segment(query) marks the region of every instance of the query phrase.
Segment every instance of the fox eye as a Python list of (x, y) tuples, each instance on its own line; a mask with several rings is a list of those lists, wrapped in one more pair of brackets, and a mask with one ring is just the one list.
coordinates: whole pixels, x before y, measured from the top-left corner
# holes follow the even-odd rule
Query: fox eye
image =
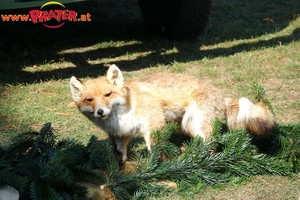
[(85, 99), (87, 102), (92, 102), (93, 100), (94, 99), (89, 97)]
[(112, 94), (111, 90), (109, 93), (108, 91), (105, 95), (104, 93), (104, 97), (108, 97)]

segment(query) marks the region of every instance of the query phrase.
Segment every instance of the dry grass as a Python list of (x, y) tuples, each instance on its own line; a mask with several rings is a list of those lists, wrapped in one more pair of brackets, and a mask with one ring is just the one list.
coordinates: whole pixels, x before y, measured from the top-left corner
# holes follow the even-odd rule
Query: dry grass
[(290, 177), (272, 176), (256, 176), (240, 184), (225, 184), (227, 185), (216, 187), (218, 188), (209, 187), (202, 190), (196, 196), (192, 195), (180, 196), (171, 194), (162, 198), (151, 198), (151, 200), (159, 199), (170, 200), (178, 200), (182, 199), (189, 200), (195, 199), (204, 200), (259, 200), (257, 199), (272, 200), (289, 199), (298, 200), (300, 197), (300, 179), (298, 175), (292, 182)]
[[(38, 25), (23, 23), (1, 23), (0, 44), (0, 91), (1, 95), (0, 104), (0, 144), (8, 144), (15, 135), (30, 129), (39, 130), (44, 123), (51, 121), (58, 138), (71, 137), (86, 143), (91, 136), (96, 134), (100, 138), (106, 138), (105, 134), (97, 129), (93, 124), (80, 115), (76, 109), (70, 105), (71, 101), (68, 82), (71, 75), (75, 75), (84, 79), (92, 78), (104, 74), (109, 64), (115, 63), (123, 70), (126, 78), (138, 77), (150, 73), (167, 71), (192, 74), (202, 79), (207, 80), (223, 90), (230, 97), (254, 96), (252, 86), (257, 83), (262, 83), (266, 90), (266, 96), (272, 103), (279, 123), (294, 123), (299, 122), (300, 116), (300, 16), (299, 10), (300, 4), (298, 0), (269, 0), (265, 1), (251, 0), (236, 1), (214, 0), (210, 21), (206, 30), (198, 39), (177, 41), (171, 41), (148, 32), (144, 25), (136, 2), (132, 0), (88, 2), (68, 6), (81, 13), (90, 12), (92, 16), (92, 23), (69, 23), (60, 30), (50, 30)], [(211, 188), (196, 196), (197, 199), (296, 199), (300, 196), (299, 177), (293, 180), (287, 177), (262, 176), (254, 178), (242, 184), (225, 186), (220, 188)], [(173, 196), (169, 199), (181, 199), (182, 197)]]

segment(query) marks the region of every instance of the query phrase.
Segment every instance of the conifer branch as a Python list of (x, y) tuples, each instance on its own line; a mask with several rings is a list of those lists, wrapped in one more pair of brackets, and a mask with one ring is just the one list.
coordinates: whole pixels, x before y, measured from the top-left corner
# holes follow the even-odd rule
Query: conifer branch
[(172, 181), (177, 184), (177, 192), (196, 192), (207, 185), (223, 184), (229, 182), (235, 182), (256, 175), (272, 174), (277, 175), (287, 175), (300, 172), (300, 142), (299, 138), (300, 124), (286, 126), (278, 125), (274, 134), (279, 136), (273, 138), (269, 150), (272, 154), (262, 154), (253, 143), (252, 139), (246, 131), (238, 131), (226, 132), (223, 128), (223, 124), (216, 119), (213, 129), (214, 135), (209, 141), (204, 143), (200, 137), (185, 141), (182, 146), (175, 145), (172, 141), (172, 134), (178, 131), (177, 125), (171, 124), (164, 129), (153, 133), (155, 144), (151, 153), (146, 155), (144, 149), (135, 149), (135, 169), (129, 173), (119, 172), (118, 163), (118, 157), (114, 152), (113, 145), (107, 141), (98, 141), (96, 137), (92, 137), (86, 146), (73, 139), (56, 140), (50, 124), (46, 124), (39, 132), (29, 132), (19, 135), (9, 147), (0, 147), (0, 185), (7, 184), (17, 189), (23, 199), (73, 199), (86, 198), (87, 188), (77, 183), (81, 181), (98, 184), (111, 189), (117, 199), (142, 199), (152, 196), (158, 196), (163, 193), (175, 191), (161, 183), (166, 180)]

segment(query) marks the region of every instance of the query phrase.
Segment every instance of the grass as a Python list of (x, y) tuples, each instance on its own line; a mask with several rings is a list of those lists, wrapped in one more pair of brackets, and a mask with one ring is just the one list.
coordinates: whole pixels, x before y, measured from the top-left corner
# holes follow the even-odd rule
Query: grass
[[(132, 0), (88, 2), (67, 5), (68, 9), (73, 9), (80, 13), (91, 13), (93, 22), (67, 23), (60, 29), (47, 29), (39, 24), (7, 22), (1, 22), (0, 45), (0, 91), (1, 95), (0, 104), (0, 145), (8, 144), (17, 134), (31, 129), (39, 130), (44, 123), (51, 121), (58, 138), (70, 137), (86, 143), (93, 134), (100, 138), (107, 138), (106, 134), (97, 129), (92, 123), (88, 121), (70, 104), (69, 79), (72, 75), (85, 79), (96, 77), (105, 73), (108, 65), (115, 63), (124, 71), (125, 78), (129, 79), (151, 73), (168, 71), (192, 74), (213, 84), (222, 89), (228, 97), (254, 97), (252, 87), (258, 83), (262, 83), (266, 90), (266, 96), (273, 105), (278, 123), (289, 124), (298, 123), (300, 118), (300, 13), (299, 9), (300, 4), (299, 0), (268, 0), (264, 1), (252, 0), (235, 1), (231, 0), (214, 0), (209, 23), (205, 31), (199, 38), (190, 40), (172, 41), (149, 32), (145, 27), (136, 2)], [(194, 198), (201, 199), (270, 199), (271, 194), (273, 199), (297, 199), (299, 195), (299, 176), (294, 179), (285, 177), (263, 176), (253, 178), (241, 184), (229, 185), (219, 188), (208, 188)], [(4, 12), (28, 13), (27, 9)], [(178, 199), (183, 197), (172, 196), (168, 199)], [(237, 191), (238, 195), (231, 195)]]
[[(239, 184), (227, 184), (223, 186), (215, 187), (209, 187), (201, 190), (201, 194), (195, 195), (187, 195), (183, 197), (176, 195), (171, 195), (163, 197), (163, 199), (168, 200), (178, 200), (183, 199), (190, 200), (194, 199), (205, 200), (214, 200), (237, 199), (245, 199), (249, 200), (266, 199), (293, 199), (297, 200), (299, 198), (300, 182), (299, 176), (291, 181), (291, 178), (279, 176), (271, 176), (266, 175), (262, 176), (257, 176)], [(162, 199), (160, 198), (152, 198), (151, 200)]]

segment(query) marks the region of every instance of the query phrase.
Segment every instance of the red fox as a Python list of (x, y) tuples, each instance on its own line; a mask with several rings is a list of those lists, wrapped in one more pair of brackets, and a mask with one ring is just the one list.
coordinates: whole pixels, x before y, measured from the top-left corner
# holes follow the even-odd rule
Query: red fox
[(70, 87), (73, 100), (79, 109), (84, 115), (107, 133), (114, 143), (116, 150), (121, 156), (121, 165), (125, 164), (127, 157), (127, 146), (132, 136), (136, 134), (141, 134), (144, 138), (147, 147), (150, 152), (151, 148), (150, 135), (152, 130), (161, 128), (168, 122), (176, 122), (181, 125), (182, 132), (192, 137), (200, 136), (205, 140), (211, 136), (213, 126), (212, 121), (217, 118), (225, 122), (230, 130), (239, 129), (246, 129), (255, 136), (262, 137), (268, 136), (271, 132), (275, 124), (275, 120), (273, 115), (265, 104), (259, 103), (254, 104), (244, 97), (237, 100), (230, 99), (224, 97), (220, 90), (205, 82), (195, 77), (186, 74), (164, 73), (153, 74), (148, 76), (127, 81), (124, 81), (122, 73), (116, 65), (111, 65), (108, 70), (106, 77), (89, 80), (85, 83), (73, 76), (70, 81)]

